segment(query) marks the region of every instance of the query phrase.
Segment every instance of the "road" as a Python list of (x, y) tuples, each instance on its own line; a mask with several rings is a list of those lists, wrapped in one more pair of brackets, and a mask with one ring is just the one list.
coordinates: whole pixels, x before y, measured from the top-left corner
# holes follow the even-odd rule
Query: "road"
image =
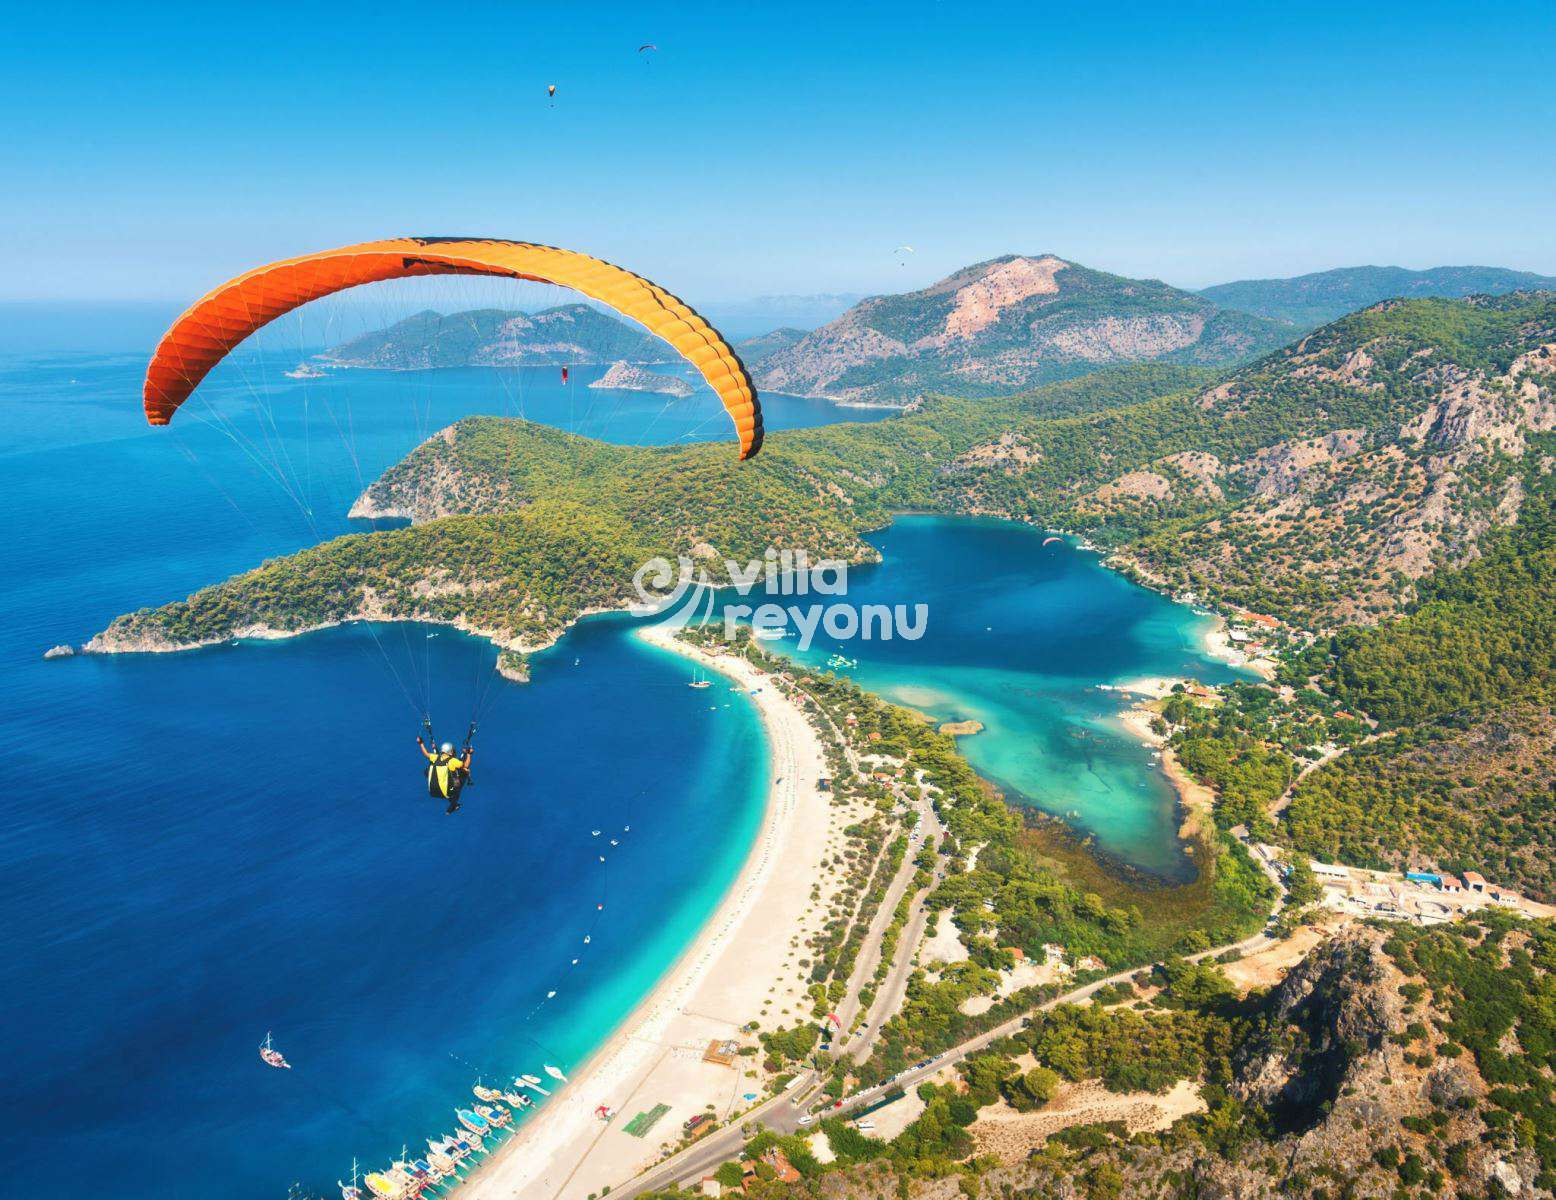
[[(918, 871), (914, 863), (919, 845), (911, 843), (872, 920), (849, 980), (844, 1000), (837, 1007), (840, 1028), (846, 1036), (859, 1012), (861, 991), (874, 976), (880, 963), (884, 936), (906, 891)], [(899, 1000), (912, 964), (913, 952), (925, 921), (918, 919), (917, 933), (911, 933), (912, 918), (898, 942), (897, 955), (891, 973), (877, 996), (865, 1023), (850, 1039), (848, 1053), (858, 1061), (857, 1049), (867, 1049), (883, 1021), (880, 1013), (892, 1011), (882, 1005), (883, 994), (900, 973), (902, 986), (896, 993)], [(917, 802), (916, 810), (920, 815), (925, 842), (938, 838), (941, 826), (928, 799)], [(922, 908), (922, 897), (914, 901)]]
[[(913, 971), (915, 956), (928, 920), (927, 899), (933, 884), (915, 897), (899, 939), (893, 964), (877, 993), (862, 1025), (843, 1051), (854, 1063), (863, 1062), (869, 1055), (882, 1027), (900, 1005)], [(921, 802), (919, 808), (923, 821), (924, 844), (943, 840), (944, 829), (928, 800)], [(880, 959), (881, 941), (879, 937), (874, 943), (873, 963), (867, 978), (872, 978)], [(887, 920), (880, 930), (882, 936), (901, 898), (900, 891), (887, 912)], [(910, 847), (904, 866), (909, 868), (910, 876), (917, 871), (912, 865), (915, 847)], [(937, 854), (936, 872), (943, 867), (944, 859)]]
[[(721, 1163), (738, 1158), (746, 1139), (741, 1126), (758, 1124), (781, 1134), (795, 1133), (802, 1128), (801, 1121), (814, 1101), (812, 1094), (818, 1075), (808, 1070), (799, 1084), (748, 1113), (738, 1125), (717, 1130), (703, 1140), (610, 1193), (625, 1200), (680, 1182), (694, 1183)], [(908, 1090), (945, 1068), (981, 1052), (992, 1043), (1019, 1032), (1035, 1012), (1048, 1011), (1060, 1005), (1086, 1000), (1101, 988), (1129, 979), (1144, 968), (1138, 965), (1081, 986), (1064, 993), (870, 1089), (852, 1095), (823, 1115), (842, 1116), (880, 1100), (893, 1086)], [(1277, 943), (1263, 931), (1243, 940), (1188, 956), (1192, 962), (1235, 951), (1250, 955)], [(1258, 863), (1277, 888), (1277, 899), (1271, 917), (1279, 913), (1286, 896), (1279, 874), (1256, 857)], [(901, 957), (911, 963), (910, 943), (904, 938)], [(804, 1098), (805, 1103), (796, 1103), (795, 1096)]]

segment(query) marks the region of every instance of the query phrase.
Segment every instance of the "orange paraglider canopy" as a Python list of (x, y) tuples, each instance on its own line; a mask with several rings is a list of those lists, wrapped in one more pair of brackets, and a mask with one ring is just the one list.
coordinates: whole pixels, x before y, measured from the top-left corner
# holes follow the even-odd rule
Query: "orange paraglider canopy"
[(161, 340), (148, 367), (144, 388), (144, 406), (149, 423), (164, 426), (211, 370), (238, 344), (273, 320), (311, 301), (363, 284), (416, 276), (474, 274), (548, 283), (570, 288), (637, 322), (669, 344), (697, 368), (734, 420), (743, 460), (757, 453), (763, 441), (762, 413), (746, 367), (720, 333), (680, 299), (642, 277), (591, 256), (555, 247), (494, 239), (454, 237), (413, 237), (363, 243), (272, 263), (239, 276), (212, 291), (181, 315)]

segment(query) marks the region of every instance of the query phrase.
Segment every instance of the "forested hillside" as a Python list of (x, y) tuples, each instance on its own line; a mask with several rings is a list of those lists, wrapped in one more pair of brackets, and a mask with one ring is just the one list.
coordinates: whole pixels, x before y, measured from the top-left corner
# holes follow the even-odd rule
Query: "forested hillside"
[[(1220, 966), (1173, 959), (1083, 1006), (1071, 1005), (1037, 1015), (1022, 1032), (961, 1063), (953, 1078), (919, 1085), (923, 1114), (890, 1141), (871, 1136), (840, 1120), (820, 1122), (833, 1161), (821, 1162), (808, 1139), (761, 1133), (746, 1146), (745, 1187), (753, 1200), (805, 1197), (902, 1197), (908, 1200), (1113, 1200), (1137, 1196), (1176, 1200), (1547, 1196), (1556, 1188), (1556, 932), (1495, 914), (1454, 928), (1358, 928), (1323, 941), (1275, 987), (1240, 1000)], [(1095, 1080), (1107, 1092), (1139, 1101), (1186, 1084), (1197, 1098), (1196, 1110), (1161, 1129), (1133, 1131), (1120, 1122), (1066, 1122), (1063, 1105), (1081, 1083)], [(1000, 1133), (1026, 1113), (1036, 1122), (1052, 1109), (1055, 1133), (1029, 1154), (1000, 1153)], [(777, 1145), (802, 1178), (786, 1184), (760, 1161)], [(720, 1167), (718, 1178), (738, 1182), (745, 1164)]]
[[(1203, 369), (1162, 365), (1109, 371), (997, 400), (941, 397), (898, 419), (774, 434), (757, 460), (741, 466), (720, 443), (670, 448), (614, 448), (518, 421), (466, 421), (427, 442), (368, 490), (357, 512), (432, 518), (496, 512), (549, 499), (579, 504), (624, 521), (618, 539), (633, 553), (736, 552), (774, 540), (789, 548), (865, 555), (857, 536), (907, 509), (1001, 516), (1085, 532), (1162, 586), (1316, 627), (1377, 620), (1415, 601), (1417, 582), (1440, 568), (1474, 561), (1495, 532), (1515, 526), (1532, 481), (1550, 462), (1539, 432), (1556, 428), (1556, 296), (1543, 294), (1487, 300), (1399, 302), (1355, 314), (1206, 388)], [(1356, 701), (1387, 720), (1387, 707), (1365, 695), (1364, 638), (1352, 653)], [(353, 556), (374, 553), (371, 535), (348, 542)], [(442, 531), (422, 534), (431, 561)], [(238, 587), (219, 611), (236, 617)], [(1423, 606), (1415, 624), (1425, 627), (1435, 610)]]
[(1442, 267), (1414, 270), (1398, 267), (1361, 266), (1317, 272), (1291, 278), (1236, 281), (1203, 289), (1198, 293), (1225, 307), (1292, 324), (1305, 331), (1386, 299), (1434, 297), (1461, 298), (1479, 294), (1496, 295), (1514, 291), (1556, 288), (1556, 277), (1494, 267), (1474, 266)]
[(361, 335), (320, 354), (318, 360), (330, 366), (409, 370), (472, 366), (510, 366), (665, 361), (675, 357), (666, 345), (639, 327), (585, 304), (573, 303), (532, 313), (487, 309), (442, 313), (430, 310), (407, 317), (386, 328)]

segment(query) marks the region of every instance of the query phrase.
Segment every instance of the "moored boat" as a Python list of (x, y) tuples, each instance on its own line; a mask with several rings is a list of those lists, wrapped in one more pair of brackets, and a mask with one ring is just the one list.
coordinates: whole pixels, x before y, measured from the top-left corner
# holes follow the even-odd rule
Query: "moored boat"
[(506, 1109), (499, 1106), (476, 1105), (475, 1110), (476, 1114), (494, 1128), (500, 1128), (506, 1126), (511, 1119), (511, 1115)]
[(370, 1172), (365, 1178), (365, 1183), (374, 1196), (380, 1197), (384, 1200), (400, 1200), (404, 1193), (403, 1187), (391, 1180), (389, 1176), (380, 1172)]
[(476, 1113), (466, 1109), (460, 1109), (455, 1113), (461, 1125), (471, 1132), (480, 1135), (490, 1130), (489, 1123)]

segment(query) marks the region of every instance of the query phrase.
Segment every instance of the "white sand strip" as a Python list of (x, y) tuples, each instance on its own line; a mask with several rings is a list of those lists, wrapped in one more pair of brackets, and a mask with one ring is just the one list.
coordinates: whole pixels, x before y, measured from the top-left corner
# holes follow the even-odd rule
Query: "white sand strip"
[[(738, 683), (758, 706), (772, 752), (772, 781), (762, 826), (739, 876), (690, 947), (618, 1029), (555, 1096), (457, 1192), (461, 1200), (574, 1200), (619, 1184), (659, 1159), (661, 1143), (679, 1138), (683, 1121), (713, 1103), (720, 1117), (745, 1105), (740, 1096), (757, 1089), (750, 1058), (739, 1059), (735, 1069), (703, 1062), (700, 1055), (710, 1038), (732, 1036), (742, 1024), (760, 1017), (764, 1029), (793, 1021), (782, 1016), (783, 1001), (798, 1002), (799, 985), (786, 958), (815, 884), (830, 891), (824, 862), (833, 825), (853, 818), (832, 805), (816, 784), (827, 768), (821, 743), (801, 710), (744, 659), (706, 654), (678, 641), (664, 628), (648, 627), (638, 633), (651, 644), (694, 658)], [(633, 1138), (622, 1130), (635, 1113), (660, 1103), (672, 1106), (644, 1139)], [(593, 1115), (601, 1103), (614, 1107), (618, 1114), (608, 1125)], [(774, 1007), (768, 1016), (760, 1016), (765, 1001)]]

